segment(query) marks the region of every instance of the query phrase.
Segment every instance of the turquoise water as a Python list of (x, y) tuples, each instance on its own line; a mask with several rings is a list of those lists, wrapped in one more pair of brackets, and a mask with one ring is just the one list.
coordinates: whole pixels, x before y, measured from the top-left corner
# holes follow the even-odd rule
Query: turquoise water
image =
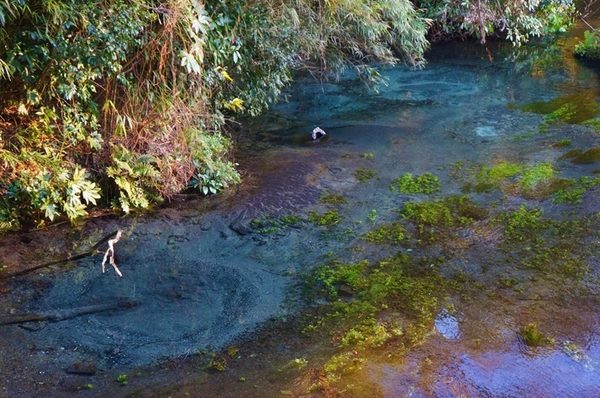
[[(14, 325), (0, 327), (4, 392), (11, 396), (52, 391), (62, 395), (83, 383), (76, 376), (65, 376), (63, 369), (79, 361), (93, 361), (101, 371), (94, 382), (109, 391), (113, 374), (158, 365), (174, 358), (184, 361), (203, 351), (220, 351), (232, 344), (252, 349), (253, 330), (271, 320), (295, 316), (314, 304), (305, 300), (298, 282), (314, 267), (335, 258), (345, 261), (377, 260), (397, 252), (443, 258), (440, 275), (453, 280), (459, 275), (478, 288), (446, 297), (424, 343), (391, 360), (380, 352), (365, 355), (363, 370), (344, 376), (336, 388), (345, 396), (418, 396), (600, 396), (597, 284), (600, 257), (596, 249), (584, 259), (587, 271), (583, 277), (572, 279), (557, 272), (535, 273), (500, 249), (501, 233), (491, 219), (516, 210), (521, 205), (540, 208), (549, 219), (593, 219), (600, 212), (599, 187), (587, 189), (578, 204), (556, 204), (552, 195), (526, 198), (508, 186), (488, 192), (467, 192), (474, 202), (491, 212), (489, 220), (470, 228), (460, 228), (447, 244), (424, 245), (413, 242), (397, 246), (367, 244), (361, 236), (379, 224), (399, 219), (398, 212), (408, 201), (427, 201), (426, 195), (394, 193), (389, 187), (393, 180), (406, 173), (432, 173), (440, 178), (441, 190), (433, 199), (464, 193), (470, 171), (507, 161), (526, 165), (551, 164), (558, 179), (598, 175), (600, 162), (576, 164), (563, 157), (569, 150), (600, 146), (600, 132), (592, 126), (549, 120), (548, 114), (564, 105), (592, 120), (600, 91), (599, 72), (564, 55), (560, 46), (513, 50), (504, 46), (489, 49), (470, 43), (453, 43), (431, 51), (427, 67), (418, 71), (402, 66), (380, 69), (388, 84), (374, 90), (347, 74), (338, 82), (320, 82), (302, 78), (288, 91), (288, 99), (261, 118), (250, 122), (237, 141), (248, 152), (238, 160), (245, 173), (245, 185), (230, 199), (187, 202), (138, 218), (92, 220), (62, 243), (72, 252), (120, 227), (125, 235), (117, 247), (117, 260), (125, 277), (100, 272), (101, 254), (9, 281), (0, 301), (11, 312), (40, 312), (114, 301), (123, 297), (140, 301), (134, 309), (82, 316), (58, 322), (31, 323), (25, 328)], [(217, 380), (227, 386), (252, 368), (271, 383), (263, 386), (260, 380), (219, 390), (222, 396), (273, 396), (282, 390), (297, 395), (303, 394), (302, 371), (285, 377), (270, 374), (275, 364), (303, 356), (314, 370), (322, 366), (324, 357), (299, 348), (297, 352), (282, 351), (272, 364), (231, 361), (231, 369)], [(551, 347), (528, 348), (518, 336), (520, 326), (533, 321), (556, 341)], [(342, 221), (330, 228), (320, 227), (307, 220), (310, 211), (324, 212), (336, 208)], [(330, 207), (318, 201), (327, 192), (345, 196), (346, 204)], [(310, 142), (306, 136), (317, 125), (329, 134), (319, 142)], [(597, 249), (598, 236), (592, 232), (574, 237)], [(191, 394), (215, 392), (211, 376)], [(376, 176), (362, 183), (356, 177), (356, 169), (372, 170)], [(155, 382), (141, 376), (130, 381), (130, 389)], [(284, 328), (280, 340), (294, 339), (295, 331)], [(293, 222), (282, 222), (279, 216), (299, 217)], [(55, 234), (62, 239), (68, 234), (61, 229)], [(352, 391), (351, 384), (370, 387)], [(20, 250), (27, 252), (27, 243), (20, 242)], [(570, 146), (556, 145), (567, 138)]]

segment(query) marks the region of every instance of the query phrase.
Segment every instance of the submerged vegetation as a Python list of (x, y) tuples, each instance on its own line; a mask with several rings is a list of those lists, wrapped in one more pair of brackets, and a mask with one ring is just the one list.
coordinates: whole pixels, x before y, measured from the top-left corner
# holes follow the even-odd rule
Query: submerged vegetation
[(407, 202), (401, 212), (402, 217), (413, 224), (416, 228), (420, 239), (426, 242), (431, 242), (439, 240), (445, 235), (449, 233), (450, 228), (457, 227), (466, 226), (485, 217), (486, 211), (475, 204), (471, 199), (466, 196), (451, 196), (440, 200), (419, 202)]
[(401, 253), (373, 264), (366, 260), (353, 263), (332, 262), (316, 268), (306, 280), (311, 295), (326, 299), (329, 303), (323, 307), (322, 314), (313, 319), (304, 329), (305, 334), (318, 333), (325, 329), (333, 336), (340, 353), (333, 356), (324, 364), (321, 379), (313, 388), (329, 390), (334, 389), (345, 376), (360, 370), (367, 354), (373, 354), (373, 350), (384, 349), (391, 344), (396, 355), (400, 354), (411, 347), (422, 343), (430, 331), (441, 301), (445, 292), (445, 282), (435, 270), (421, 265), (429, 262), (425, 259), (413, 258)]
[(440, 181), (438, 177), (430, 173), (425, 173), (414, 177), (411, 173), (407, 173), (393, 181), (390, 187), (393, 190), (397, 190), (402, 193), (409, 194), (432, 194), (441, 190), (441, 186)]

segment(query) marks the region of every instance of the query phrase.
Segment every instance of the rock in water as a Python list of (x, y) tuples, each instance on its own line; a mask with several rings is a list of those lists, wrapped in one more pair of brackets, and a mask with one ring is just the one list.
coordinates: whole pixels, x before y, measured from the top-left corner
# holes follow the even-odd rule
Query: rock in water
[(321, 127), (317, 127), (313, 129), (311, 135), (312, 140), (317, 140), (325, 136), (326, 135), (325, 131), (320, 128)]
[(70, 374), (85, 375), (91, 376), (95, 374), (97, 370), (95, 362), (90, 361), (86, 361), (82, 362), (78, 362), (73, 364), (66, 369), (66, 372)]

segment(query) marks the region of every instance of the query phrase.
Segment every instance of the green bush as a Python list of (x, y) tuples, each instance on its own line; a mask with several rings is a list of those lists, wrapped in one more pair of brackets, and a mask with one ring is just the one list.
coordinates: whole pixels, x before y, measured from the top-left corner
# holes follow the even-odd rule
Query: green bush
[(585, 31), (584, 34), (583, 40), (576, 45), (574, 52), (577, 56), (588, 59), (597, 61), (600, 60), (600, 32), (596, 31)]

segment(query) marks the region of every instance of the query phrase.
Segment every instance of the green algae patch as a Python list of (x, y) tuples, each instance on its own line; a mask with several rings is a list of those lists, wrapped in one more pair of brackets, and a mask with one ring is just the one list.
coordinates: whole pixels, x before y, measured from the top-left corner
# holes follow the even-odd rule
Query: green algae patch
[(354, 175), (357, 180), (362, 183), (365, 183), (372, 179), (376, 177), (377, 175), (376, 171), (374, 169), (360, 168), (359, 168), (354, 171)]
[(576, 180), (566, 180), (563, 188), (556, 191), (553, 197), (553, 202), (557, 204), (578, 204), (583, 201), (583, 197), (587, 191), (596, 186), (600, 185), (600, 177), (593, 177), (583, 176)]
[(543, 184), (548, 184), (555, 176), (555, 170), (551, 163), (541, 163), (539, 164), (533, 165), (525, 168), (519, 181), (520, 184), (523, 189), (531, 191), (534, 190)]
[(594, 118), (600, 113), (600, 107), (596, 99), (597, 93), (593, 90), (581, 90), (580, 92), (558, 97), (549, 101), (544, 101), (534, 102), (521, 106), (521, 110), (527, 112), (545, 115), (545, 124), (551, 124), (562, 122), (572, 124), (578, 124)]
[(598, 147), (594, 147), (585, 151), (585, 152), (580, 151), (572, 152), (568, 152), (565, 156), (566, 158), (570, 158), (572, 163), (579, 164), (589, 164), (594, 163), (600, 161), (600, 146)]
[(391, 223), (383, 224), (372, 230), (366, 233), (363, 238), (370, 243), (378, 244), (382, 244), (397, 245), (403, 242), (407, 237), (407, 232), (405, 226), (398, 222), (393, 222)]
[(318, 226), (322, 226), (329, 227), (339, 224), (341, 221), (341, 216), (337, 210), (331, 210), (323, 213), (318, 213), (315, 211), (311, 211), (308, 215), (308, 220)]
[(432, 194), (441, 191), (441, 186), (439, 178), (431, 173), (425, 173), (421, 175), (414, 175), (410, 173), (406, 173), (392, 182), (390, 189), (399, 191), (400, 193), (411, 194)]
[(340, 205), (347, 204), (347, 199), (342, 195), (331, 192), (328, 192), (320, 196), (319, 201), (320, 203), (330, 205)]
[(374, 355), (401, 354), (416, 345), (423, 343), (431, 333), (435, 317), (441, 306), (441, 302), (449, 286), (434, 268), (422, 266), (433, 262), (429, 259), (415, 258), (402, 253), (374, 263), (365, 260), (351, 263), (335, 261), (319, 266), (307, 276), (306, 283), (310, 297), (326, 302), (319, 313), (304, 329), (304, 334), (325, 333), (330, 336), (336, 352), (324, 364), (320, 372), (319, 380), (310, 390), (335, 390), (344, 384), (345, 378), (361, 370), (367, 358)]
[(537, 324), (533, 323), (530, 323), (520, 328), (518, 333), (523, 342), (528, 346), (533, 347), (550, 346), (555, 344), (555, 340), (547, 336), (542, 332), (538, 328)]
[(573, 281), (578, 282), (589, 273), (588, 258), (596, 253), (599, 248), (598, 243), (590, 240), (597, 230), (599, 219), (593, 217), (570, 220), (558, 221), (544, 218), (541, 210), (536, 208), (530, 209), (523, 205), (505, 217), (504, 242), (501, 246), (508, 256), (506, 261), (564, 284), (568, 278)]
[(401, 216), (414, 224), (421, 239), (429, 242), (433, 242), (450, 233), (449, 228), (466, 226), (477, 220), (483, 219), (487, 214), (486, 210), (476, 205), (468, 196), (451, 196), (440, 200), (407, 203), (401, 211)]
[(485, 166), (481, 168), (476, 177), (476, 182), (474, 188), (475, 192), (489, 192), (500, 187), (501, 183), (518, 175), (522, 172), (523, 168), (521, 164), (503, 161), (491, 166)]
[(478, 193), (488, 193), (498, 189), (507, 194), (519, 195), (529, 199), (544, 199), (558, 190), (564, 187), (561, 181), (557, 176), (557, 172), (553, 165), (549, 162), (534, 163), (526, 165), (504, 161), (491, 166), (482, 166), (476, 174), (468, 183), (463, 186), (463, 192), (469, 192), (474, 191)]
[(509, 241), (523, 241), (535, 239), (539, 234), (548, 224), (542, 220), (542, 210), (537, 208), (528, 209), (525, 205), (521, 205), (517, 210), (511, 213), (506, 217), (505, 236)]
[(552, 144), (552, 147), (559, 148), (563, 148), (572, 146), (572, 140), (570, 139), (562, 139)]

